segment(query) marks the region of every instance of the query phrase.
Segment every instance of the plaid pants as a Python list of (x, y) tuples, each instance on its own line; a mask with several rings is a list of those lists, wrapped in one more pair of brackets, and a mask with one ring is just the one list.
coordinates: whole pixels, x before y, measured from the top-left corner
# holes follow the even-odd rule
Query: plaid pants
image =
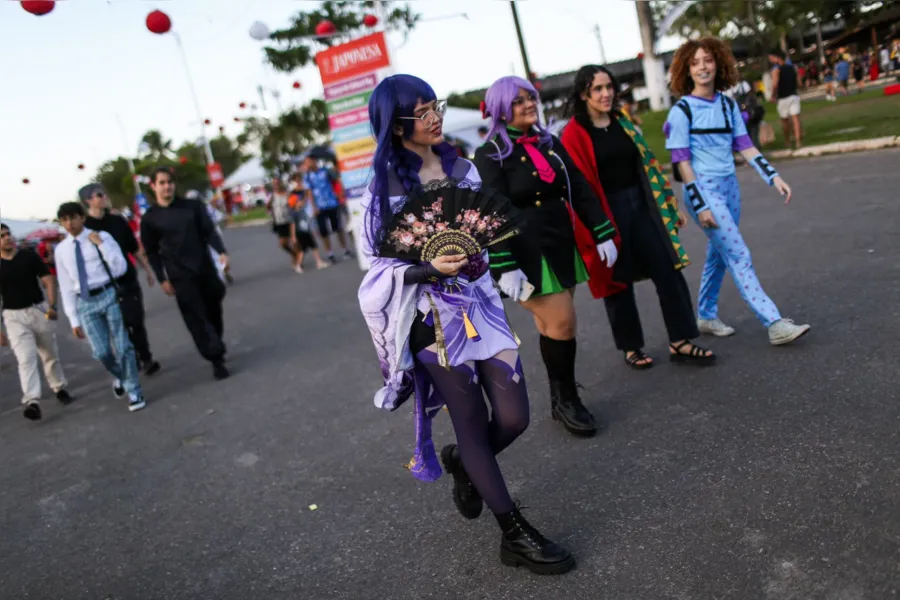
[(102, 363), (113, 376), (120, 381), (127, 393), (132, 397), (140, 395), (141, 391), (134, 348), (128, 336), (116, 295), (115, 289), (111, 288), (86, 300), (78, 298), (77, 310), (83, 330), (91, 345), (94, 358)]

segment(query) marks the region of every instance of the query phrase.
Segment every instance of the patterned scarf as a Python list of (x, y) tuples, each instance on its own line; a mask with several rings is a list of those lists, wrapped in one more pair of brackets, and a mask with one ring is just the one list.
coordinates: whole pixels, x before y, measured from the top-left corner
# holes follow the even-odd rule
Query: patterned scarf
[(621, 115), (617, 120), (639, 149), (643, 166), (649, 182), (651, 191), (658, 205), (662, 219), (680, 263), (676, 268), (683, 268), (691, 263), (683, 246), (678, 238), (678, 230), (677, 226), (678, 218), (677, 201), (667, 179), (663, 174), (659, 163), (643, 136), (635, 127), (632, 121), (626, 115)]

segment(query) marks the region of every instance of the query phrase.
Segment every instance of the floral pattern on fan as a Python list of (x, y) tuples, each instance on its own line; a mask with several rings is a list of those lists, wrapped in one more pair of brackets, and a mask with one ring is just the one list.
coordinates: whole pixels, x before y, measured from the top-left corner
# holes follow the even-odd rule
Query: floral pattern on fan
[[(497, 213), (483, 214), (477, 209), (468, 209), (454, 216), (443, 214), (443, 198), (439, 196), (436, 201), (422, 211), (421, 217), (411, 213), (405, 213), (395, 229), (389, 234), (397, 251), (408, 251), (412, 249), (419, 249), (425, 254), (437, 256), (453, 253), (446, 251), (459, 247), (462, 253), (472, 256), (482, 251), (474, 236), (493, 233), (503, 227), (507, 221), (506, 217)], [(426, 252), (426, 245), (433, 252)]]

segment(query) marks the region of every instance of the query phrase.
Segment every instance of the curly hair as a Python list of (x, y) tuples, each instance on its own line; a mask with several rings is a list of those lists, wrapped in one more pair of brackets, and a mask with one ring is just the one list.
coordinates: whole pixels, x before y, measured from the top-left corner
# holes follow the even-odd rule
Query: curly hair
[(721, 40), (711, 37), (706, 37), (698, 40), (690, 40), (677, 49), (670, 68), (671, 81), (670, 86), (673, 93), (680, 97), (690, 94), (694, 86), (693, 81), (690, 76), (690, 65), (697, 51), (701, 48), (713, 56), (716, 66), (716, 74), (713, 88), (718, 91), (725, 91), (738, 83), (738, 74), (735, 59), (729, 47)]

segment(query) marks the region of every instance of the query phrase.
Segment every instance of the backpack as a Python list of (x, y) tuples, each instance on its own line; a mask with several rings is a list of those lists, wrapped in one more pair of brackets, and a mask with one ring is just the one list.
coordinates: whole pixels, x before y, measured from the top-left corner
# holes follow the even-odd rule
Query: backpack
[(735, 94), (735, 100), (738, 104), (742, 112), (746, 112), (749, 116), (748, 125), (753, 127), (762, 121), (765, 114), (765, 108), (759, 102), (758, 97), (752, 87), (748, 83), (749, 90), (745, 92)]

